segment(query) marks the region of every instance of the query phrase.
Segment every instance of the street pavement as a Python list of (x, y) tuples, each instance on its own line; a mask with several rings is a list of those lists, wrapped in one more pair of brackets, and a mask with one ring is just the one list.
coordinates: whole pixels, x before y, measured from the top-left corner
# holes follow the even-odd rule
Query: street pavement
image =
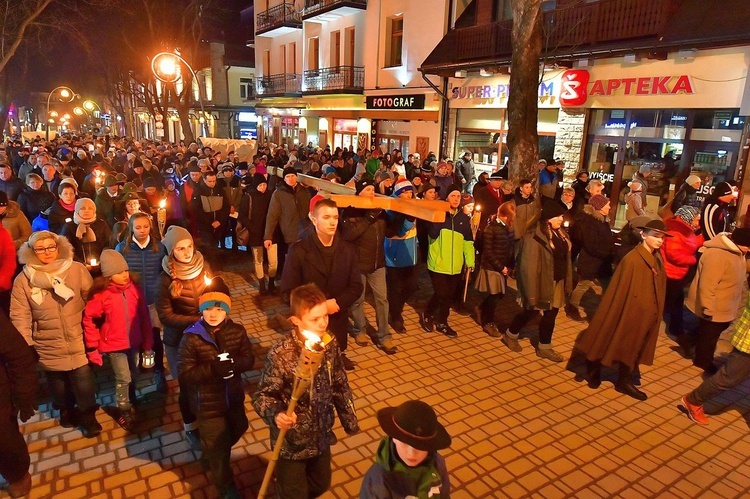
[[(444, 453), (451, 478), (453, 498), (518, 497), (747, 497), (750, 492), (750, 381), (706, 404), (711, 421), (707, 427), (692, 423), (680, 409), (680, 397), (700, 383), (700, 372), (678, 354), (672, 341), (660, 334), (654, 365), (641, 368), (642, 389), (650, 396), (646, 402), (635, 401), (614, 391), (615, 372), (604, 372), (602, 387), (593, 391), (569, 369), (582, 373), (579, 362), (554, 364), (536, 357), (532, 344), (536, 336), (535, 324), (525, 327), (522, 336), (523, 353), (513, 354), (496, 338), (489, 338), (470, 317), (451, 314), (450, 323), (460, 333), (457, 339), (422, 331), (410, 303), (405, 314), (407, 335), (393, 335), (400, 352), (390, 357), (371, 345), (363, 348), (350, 341), (349, 355), (359, 366), (349, 377), (360, 421), (361, 433), (347, 437), (337, 421), (335, 430), (340, 442), (333, 447), (333, 485), (324, 498), (355, 498), (382, 436), (375, 414), (379, 408), (418, 398), (432, 404), (454, 441)], [(136, 432), (127, 434), (101, 408), (97, 415), (105, 431), (96, 439), (85, 439), (77, 429), (62, 429), (50, 415), (49, 396), (43, 395), (40, 412), (22, 427), (32, 456), (33, 497), (78, 498), (127, 498), (217, 497), (183, 435), (175, 381), (170, 379), (168, 396), (156, 394), (148, 374), (139, 376), (139, 421)], [(253, 393), (267, 349), (283, 335), (274, 316), (288, 312), (278, 297), (259, 297), (251, 276), (251, 262), (244, 254), (232, 260), (223, 274), (232, 291), (232, 318), (246, 326), (256, 353), (256, 370), (247, 374), (246, 410), (251, 427), (232, 451), (234, 473), (245, 497), (256, 496), (270, 454), (269, 431), (251, 407), (249, 394)], [(553, 344), (567, 359), (582, 326), (559, 313)], [(97, 373), (99, 404), (112, 406), (115, 383), (107, 364)], [(504, 331), (517, 308), (513, 291), (502, 302), (497, 320), (499, 328)], [(420, 311), (431, 290), (424, 272), (414, 304)], [(718, 350), (729, 351), (724, 335)], [(367, 305), (369, 320), (374, 324), (374, 310)], [(584, 304), (591, 307), (597, 300), (589, 295)]]

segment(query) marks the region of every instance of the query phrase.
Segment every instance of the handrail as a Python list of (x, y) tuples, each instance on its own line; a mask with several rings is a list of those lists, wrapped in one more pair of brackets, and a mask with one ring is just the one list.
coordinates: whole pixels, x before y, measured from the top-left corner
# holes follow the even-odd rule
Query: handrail
[(335, 6), (339, 4), (358, 5), (365, 9), (367, 6), (367, 0), (305, 0), (305, 5), (303, 14), (307, 16), (315, 13)]
[(302, 26), (301, 12), (295, 8), (294, 2), (284, 2), (258, 14), (257, 19), (257, 31), (264, 31), (279, 26), (287, 24)]
[(257, 78), (256, 89), (257, 95), (265, 97), (270, 96), (298, 93), (301, 91), (301, 75), (288, 73), (284, 73), (267, 76)]
[(336, 66), (334, 67), (322, 68), (314, 70), (307, 70), (303, 72), (303, 81), (302, 92), (312, 92), (336, 90), (343, 90), (356, 91), (360, 92), (364, 90), (364, 67), (354, 66)]

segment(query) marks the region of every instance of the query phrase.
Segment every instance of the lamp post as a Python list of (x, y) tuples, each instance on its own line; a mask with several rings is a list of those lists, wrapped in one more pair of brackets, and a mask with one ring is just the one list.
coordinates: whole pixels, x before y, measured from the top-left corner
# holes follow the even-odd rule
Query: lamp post
[(205, 123), (205, 114), (203, 96), (203, 90), (197, 75), (188, 62), (177, 53), (164, 51), (157, 53), (152, 59), (151, 64), (151, 68), (154, 75), (158, 80), (164, 83), (174, 83), (182, 77), (178, 62), (185, 65), (198, 85), (198, 94), (201, 113), (200, 123), (201, 135), (204, 134), (203, 124)]
[[(70, 87), (66, 86), (58, 86), (53, 89), (48, 95), (46, 106), (46, 113), (49, 117), (50, 113), (50, 102), (53, 94), (59, 90), (60, 96), (60, 101), (65, 102), (71, 102), (75, 99), (76, 95), (74, 91)], [(46, 129), (45, 140), (49, 142), (49, 123)]]

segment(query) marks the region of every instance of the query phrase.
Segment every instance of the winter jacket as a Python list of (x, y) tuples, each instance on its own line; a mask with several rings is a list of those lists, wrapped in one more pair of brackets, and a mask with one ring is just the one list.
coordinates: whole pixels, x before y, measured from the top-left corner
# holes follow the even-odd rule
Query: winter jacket
[[(206, 323), (201, 320), (187, 328), (180, 343), (178, 366), (180, 388), (189, 392), (189, 403), (194, 414), (201, 420), (224, 417), (231, 408), (243, 407), (245, 396), (242, 379), (242, 373), (253, 369), (254, 359), (251, 344), (246, 331), (242, 325), (227, 319), (211, 334)], [(220, 353), (228, 353), (233, 362), (234, 375), (227, 380), (214, 373), (211, 366)]]
[(482, 243), (482, 247), (481, 268), (496, 272), (502, 272), (504, 268), (513, 268), (514, 264), (514, 233), (512, 228), (507, 225), (501, 219), (494, 217), (489, 223), (483, 232)]
[(156, 297), (156, 292), (162, 271), (161, 263), (163, 259), (167, 254), (166, 249), (161, 242), (157, 242), (157, 248), (153, 249), (153, 240), (151, 240), (147, 246), (142, 250), (135, 241), (123, 241), (118, 244), (115, 249), (123, 255), (128, 265), (129, 271), (135, 278), (144, 293), (147, 305), (154, 304)]
[(13, 239), (16, 250), (29, 238), (32, 232), (30, 221), (26, 217), (20, 209), (20, 206), (17, 202), (9, 200), (5, 215), (2, 219), (2, 224), (8, 231)]
[(166, 216), (168, 221), (178, 221), (182, 224), (185, 224), (182, 208), (179, 197), (179, 191), (175, 190), (173, 191), (166, 189), (163, 196), (165, 202)]
[[(385, 437), (380, 442), (376, 456), (376, 460), (366, 473), (360, 491), (359, 499), (386, 499), (411, 497), (445, 499), (450, 497), (450, 480), (444, 458), (438, 452), (430, 452), (426, 460), (415, 468), (407, 468), (401, 463), (391, 437)], [(422, 477), (423, 481), (418, 480), (418, 476)]]
[[(555, 284), (554, 275), (554, 262), (552, 250), (547, 237), (540, 226), (532, 233), (526, 234), (521, 241), (516, 264), (518, 290), (522, 305), (526, 309), (534, 309), (549, 310), (553, 301)], [(572, 269), (570, 253), (570, 242), (568, 242), (566, 273), (564, 286), (567, 294), (572, 290)]]
[(514, 220), (514, 236), (517, 242), (527, 233), (531, 233), (535, 230), (541, 214), (541, 209), (540, 205), (532, 195), (525, 199), (521, 194), (519, 188), (516, 188), (515, 194), (512, 199), (516, 206), (516, 214)]
[[(67, 301), (49, 290), (33, 287), (24, 271), (15, 278), (11, 299), (11, 317), (14, 325), (24, 337), (28, 345), (33, 345), (40, 357), (40, 364), (45, 370), (56, 371), (69, 371), (80, 367), (88, 363), (84, 348), (82, 318), (86, 298), (92, 284), (92, 278), (84, 265), (73, 261), (64, 276), (65, 285), (74, 292), (74, 296)], [(34, 253), (32, 247), (25, 243), (19, 250), (19, 261), (24, 264), (41, 265)], [(72, 259), (73, 251), (67, 239), (58, 236), (58, 260)]]
[(686, 307), (698, 317), (714, 322), (730, 322), (735, 320), (739, 314), (746, 273), (745, 257), (736, 245), (724, 234), (720, 234), (703, 245), (704, 251), (699, 261), (696, 274), (690, 286), (687, 299), (685, 303)]
[(56, 202), (56, 197), (50, 192), (43, 187), (38, 190), (35, 190), (27, 186), (18, 197), (17, 201), (19, 204), (21, 210), (30, 222), (34, 220), (39, 214), (41, 212), (46, 210)]
[(104, 186), (98, 192), (95, 198), (96, 213), (98, 217), (106, 221), (111, 228), (115, 223), (117, 221), (115, 217), (115, 202), (119, 199), (119, 195), (115, 197), (111, 197)]
[(103, 250), (111, 247), (112, 233), (110, 228), (104, 220), (98, 219), (88, 227), (95, 233), (96, 241), (86, 242), (76, 236), (77, 224), (72, 221), (64, 224), (60, 233), (69, 240), (74, 249), (74, 259), (85, 264), (92, 259), (100, 260), (100, 256)]
[(180, 295), (172, 298), (170, 291), (171, 277), (163, 272), (159, 277), (156, 292), (155, 306), (160, 320), (164, 327), (163, 343), (169, 346), (178, 347), (184, 331), (187, 327), (201, 319), (199, 308), (199, 298), (206, 286), (204, 279), (209, 267), (204, 262), (204, 270), (196, 277), (189, 280), (182, 280), (182, 289)]
[(556, 171), (551, 171), (545, 168), (539, 172), (538, 179), (538, 183), (539, 193), (544, 196), (555, 200), (559, 179)]
[(669, 279), (678, 280), (683, 279), (687, 274), (691, 267), (697, 263), (696, 253), (698, 249), (704, 241), (702, 236), (697, 236), (691, 227), (681, 219), (676, 217), (672, 217), (665, 220), (668, 234), (674, 236), (664, 238), (664, 242), (661, 249), (666, 273)]
[(434, 184), (439, 188), (438, 193), (438, 198), (445, 201), (447, 194), (447, 190), (451, 185), (455, 184), (455, 178), (451, 175), (443, 176), (433, 175)]
[(226, 177), (217, 179), (217, 186), (222, 189), (230, 206), (234, 207), (236, 211), (239, 211), (240, 202), (243, 196), (243, 191), (241, 186), (239, 177), (235, 175), (227, 179)]
[(384, 247), (386, 228), (386, 217), (383, 210), (367, 210), (350, 208), (345, 210), (339, 229), (343, 239), (352, 243), (357, 250), (359, 269), (362, 274), (369, 274), (380, 268), (386, 267)]
[(58, 199), (52, 206), (48, 216), (49, 226), (49, 230), (57, 234), (62, 234), (62, 230), (66, 223), (73, 220), (74, 212), (75, 211), (66, 209)]
[(264, 240), (273, 240), (274, 231), (279, 225), (285, 242), (289, 245), (299, 240), (307, 224), (305, 222), (308, 218), (311, 195), (308, 189), (298, 183), (293, 191), (285, 182), (280, 182), (273, 193), (271, 199), (265, 229)]
[(0, 311), (0, 417), (4, 418), (3, 428), (7, 429), (7, 421), (16, 420), (17, 409), (23, 406), (37, 406), (37, 399), (38, 379), (34, 356), (23, 337), (10, 321), (5, 312)]
[(429, 244), (428, 251), (427, 266), (430, 271), (443, 274), (456, 275), (461, 273), (465, 264), (467, 268), (473, 268), (475, 264), (475, 253), (469, 217), (460, 210), (455, 213), (448, 212), (445, 221), (441, 223), (431, 223), (428, 227)]
[(153, 334), (151, 321), (145, 298), (140, 288), (131, 281), (125, 286), (117, 285), (111, 282), (107, 288), (91, 297), (86, 305), (83, 316), (84, 339), (87, 351), (94, 349), (102, 353), (109, 352), (118, 352), (131, 349), (140, 350), (151, 350), (153, 346)]
[(0, 227), (0, 291), (6, 292), (11, 290), (13, 278), (17, 267), (16, 260), (16, 249), (11, 235), (4, 227)]
[[(240, 204), (238, 221), (249, 231), (248, 247), (258, 247), (263, 246), (267, 216), (272, 197), (272, 193), (267, 189), (263, 194), (253, 187), (248, 187), (248, 191), (243, 197)], [(275, 242), (275, 236), (270, 239)]]
[(732, 221), (728, 209), (728, 204), (722, 202), (712, 197), (708, 197), (703, 207), (701, 213), (700, 221), (702, 234), (705, 240), (709, 240), (717, 236), (719, 233), (731, 231), (731, 225)]
[(9, 200), (12, 201), (16, 201), (21, 192), (25, 189), (26, 186), (20, 178), (14, 177), (9, 180), (0, 180), (0, 190), (6, 193)]
[(580, 245), (581, 249), (578, 257), (577, 272), (583, 280), (590, 280), (602, 277), (608, 277), (612, 275), (612, 263), (614, 256), (614, 240), (608, 219), (590, 205), (585, 205), (584, 211), (575, 223), (573, 232), (575, 242)]
[(575, 192), (573, 207), (574, 214), (577, 215), (583, 212), (583, 208), (588, 204), (588, 200), (590, 199), (590, 195), (587, 189), (589, 182), (577, 178), (571, 185)]
[(672, 201), (671, 209), (674, 214), (681, 206), (692, 206), (701, 209), (701, 202), (698, 196), (698, 190), (687, 184), (685, 182), (675, 195)]
[[(285, 459), (300, 460), (312, 458), (330, 450), (333, 440), (334, 408), (346, 433), (353, 434), (359, 431), (359, 427), (352, 394), (342, 362), (340, 350), (334, 338), (326, 345), (324, 357), (310, 387), (300, 398), (295, 409), (297, 416), (297, 422), (286, 434), (280, 456)], [(303, 345), (296, 337), (297, 332), (293, 331), (283, 339), (275, 344), (269, 351), (257, 390), (252, 397), (253, 405), (257, 413), (270, 428), (271, 446), (275, 443), (279, 430), (275, 422), (276, 415), (288, 408), (296, 370)]]
[[(217, 185), (210, 189), (205, 183), (201, 183), (192, 201), (193, 205), (192, 210), (200, 234), (219, 234), (225, 227), (227, 223), (230, 210), (230, 206), (227, 198), (222, 188)], [(212, 227), (213, 222), (219, 222), (220, 226), (216, 228)]]
[(456, 162), (456, 170), (465, 180), (467, 184), (474, 180), (475, 176), (475, 166), (472, 159), (466, 161), (462, 158)]
[(386, 211), (387, 221), (386, 238), (384, 244), (384, 252), (387, 267), (399, 268), (416, 266), (418, 255), (417, 227), (415, 218), (395, 211)]
[(645, 204), (640, 192), (631, 191), (626, 194), (625, 201), (627, 206), (626, 213), (626, 220), (629, 221), (637, 217), (646, 215)]

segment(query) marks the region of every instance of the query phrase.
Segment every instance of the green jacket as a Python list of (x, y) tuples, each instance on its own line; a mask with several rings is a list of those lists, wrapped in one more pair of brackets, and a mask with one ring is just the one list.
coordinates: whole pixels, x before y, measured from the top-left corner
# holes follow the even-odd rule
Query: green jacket
[(460, 210), (453, 214), (448, 211), (445, 221), (441, 223), (430, 223), (428, 229), (429, 241), (427, 263), (428, 270), (438, 273), (452, 275), (461, 274), (465, 262), (466, 268), (473, 268), (475, 264), (475, 253), (473, 239), (469, 217)]

